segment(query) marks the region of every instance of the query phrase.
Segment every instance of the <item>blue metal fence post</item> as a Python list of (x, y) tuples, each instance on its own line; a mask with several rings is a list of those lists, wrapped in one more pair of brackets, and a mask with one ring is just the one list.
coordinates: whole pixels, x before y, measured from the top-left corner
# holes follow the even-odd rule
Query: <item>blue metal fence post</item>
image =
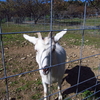
[[(83, 21), (83, 25), (82, 38), (80, 52), (80, 59), (82, 58), (83, 54), (82, 55), (83, 51), (84, 41), (84, 30), (85, 32), (84, 28), (85, 30), (86, 17), (87, 4), (87, 0), (85, 1), (84, 10), (84, 16), (82, 17), (84, 17)], [(80, 80), (81, 70), (81, 66), (82, 60), (80, 60), (79, 65), (78, 74), (78, 76), (77, 83), (78, 84), (79, 84)], [(78, 92), (78, 85), (77, 86), (76, 93), (77, 95)]]
[(4, 71), (5, 82), (6, 86), (6, 99), (9, 100), (9, 96), (8, 85), (8, 81), (6, 77), (7, 77), (7, 75), (5, 63), (4, 50), (2, 37), (2, 29), (0, 24), (0, 43), (2, 54), (2, 63)]

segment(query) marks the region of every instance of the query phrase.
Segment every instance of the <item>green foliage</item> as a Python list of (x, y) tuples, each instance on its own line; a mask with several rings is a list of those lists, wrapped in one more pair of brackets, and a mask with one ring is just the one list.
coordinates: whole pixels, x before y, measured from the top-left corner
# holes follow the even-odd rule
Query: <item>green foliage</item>
[(32, 88), (31, 87), (31, 83), (32, 85), (33, 81), (30, 81), (28, 82), (24, 85), (21, 86), (16, 89), (16, 92), (18, 92)]
[[(34, 0), (34, 3), (33, 0), (30, 0), (23, 2), (23, 0), (18, 1), (16, 0), (9, 0), (9, 2), (0, 2), (0, 19), (2, 19), (7, 18), (8, 22), (13, 17), (15, 17), (15, 22), (18, 23), (18, 22), (21, 23), (23, 22), (23, 18), (28, 17), (33, 17), (35, 24), (36, 24), (39, 19), (44, 16), (50, 16), (50, 2), (49, 4), (50, 0), (48, 3), (48, 0), (44, 1), (46, 0)], [(76, 17), (82, 16), (84, 9), (84, 2), (76, 0), (69, 1), (59, 0), (54, 0), (53, 4), (54, 16), (56, 16), (58, 18), (69, 18), (67, 17), (71, 18), (72, 16), (74, 17), (78, 16)], [(90, 15), (91, 13), (93, 14), (96, 13), (91, 11), (91, 7), (93, 10), (94, 11), (95, 9), (96, 8), (98, 12), (99, 10), (99, 0), (94, 0), (96, 1), (90, 1), (90, 5), (87, 6), (88, 10), (88, 14)], [(4, 20), (3, 22), (5, 22)], [(73, 8), (75, 9), (72, 9)]]
[(6, 18), (5, 18), (1, 20), (1, 23), (5, 23), (6, 22)]
[(14, 86), (19, 83), (16, 79), (14, 82), (13, 80), (10, 84), (10, 86)]
[(35, 95), (30, 98), (34, 100), (36, 100), (37, 98), (38, 100), (41, 95), (41, 93), (36, 93), (38, 94), (33, 94)]
[[(92, 94), (94, 93), (91, 91), (87, 90), (82, 93), (82, 97), (84, 98), (88, 97), (86, 100), (91, 100), (96, 97), (93, 95)], [(91, 95), (92, 95), (93, 96), (91, 96)], [(89, 96), (90, 96), (91, 97), (89, 97)]]
[(35, 84), (40, 85), (42, 85), (41, 79), (37, 79), (37, 81), (35, 81)]

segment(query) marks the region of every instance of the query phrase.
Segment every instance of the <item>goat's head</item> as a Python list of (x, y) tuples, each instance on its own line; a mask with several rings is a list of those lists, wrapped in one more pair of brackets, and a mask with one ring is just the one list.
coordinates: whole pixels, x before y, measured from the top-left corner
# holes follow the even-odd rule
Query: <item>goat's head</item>
[[(36, 60), (39, 66), (39, 68), (43, 68), (43, 71), (44, 75), (47, 75), (49, 71), (48, 65), (49, 67), (50, 65), (50, 52), (55, 52), (56, 46), (56, 44), (61, 37), (66, 33), (67, 29), (64, 29), (64, 30), (60, 32), (53, 37), (51, 39), (50, 34), (50, 32), (48, 36), (49, 37), (42, 38), (42, 37), (41, 33), (37, 33), (38, 37), (38, 38), (26, 35), (26, 34), (23, 35), (25, 39), (29, 41), (35, 45), (36, 55)], [(51, 44), (52, 42), (52, 46)]]

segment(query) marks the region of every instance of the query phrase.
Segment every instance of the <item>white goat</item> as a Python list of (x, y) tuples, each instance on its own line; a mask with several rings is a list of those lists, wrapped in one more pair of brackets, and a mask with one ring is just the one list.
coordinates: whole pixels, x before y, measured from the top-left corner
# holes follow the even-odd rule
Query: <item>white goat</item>
[[(60, 32), (53, 37), (51, 38), (49, 34), (48, 37), (42, 38), (41, 34), (39, 33), (37, 33), (38, 37), (38, 38), (26, 35), (25, 33), (23, 36), (24, 38), (29, 41), (35, 45), (35, 49), (37, 53), (36, 54), (36, 60), (39, 66), (39, 69), (43, 68), (41, 69), (43, 70), (39, 70), (42, 80), (42, 82), (44, 89), (44, 97), (45, 99), (43, 100), (47, 100), (48, 98), (47, 99), (48, 91), (48, 84), (51, 84), (55, 82), (58, 82), (59, 97), (57, 98), (60, 100), (62, 100), (62, 96), (60, 90), (61, 92), (61, 84), (65, 69), (65, 65), (61, 65), (49, 68), (47, 67), (50, 66), (50, 53), (52, 53), (52, 57), (51, 59), (52, 65), (58, 64), (64, 62), (65, 62), (66, 58), (66, 53), (64, 49), (59, 45), (58, 41), (67, 31), (67, 29), (64, 29), (64, 30)], [(51, 45), (51, 40), (52, 42), (52, 48)], [(52, 52), (50, 51), (51, 49), (52, 51)]]

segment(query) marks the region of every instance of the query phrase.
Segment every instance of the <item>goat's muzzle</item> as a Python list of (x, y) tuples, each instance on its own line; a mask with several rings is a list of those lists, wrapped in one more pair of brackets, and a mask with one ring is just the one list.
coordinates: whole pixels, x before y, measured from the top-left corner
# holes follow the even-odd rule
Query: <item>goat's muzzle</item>
[(51, 69), (47, 67), (49, 66), (45, 66), (43, 70), (43, 74), (46, 75), (49, 73), (49, 69)]

